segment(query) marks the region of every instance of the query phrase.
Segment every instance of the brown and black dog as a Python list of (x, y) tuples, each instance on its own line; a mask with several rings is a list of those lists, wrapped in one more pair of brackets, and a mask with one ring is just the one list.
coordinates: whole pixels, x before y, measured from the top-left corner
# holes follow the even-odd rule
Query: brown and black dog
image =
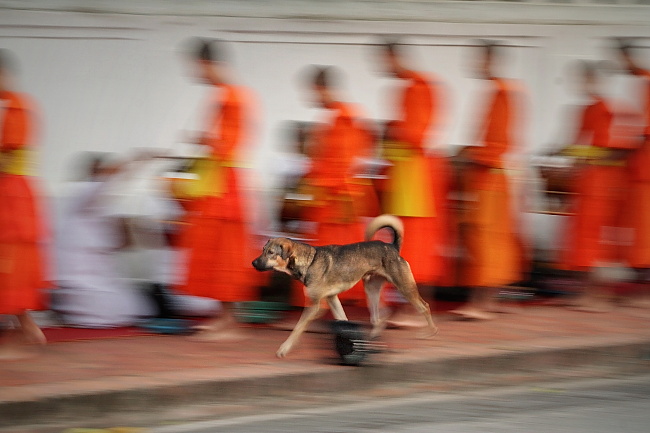
[[(275, 270), (287, 273), (306, 285), (305, 293), (311, 304), (305, 308), (300, 319), (290, 335), (276, 353), (278, 357), (285, 357), (312, 320), (317, 317), (322, 299), (327, 300), (335, 320), (348, 320), (337, 295), (354, 286), (357, 282), (363, 279), (373, 327), (370, 338), (378, 336), (385, 326), (385, 318), (380, 315), (380, 293), (385, 281), (392, 283), (399, 291), (425, 318), (428, 324), (427, 336), (434, 336), (437, 331), (427, 303), (420, 296), (408, 262), (399, 255), (403, 234), (403, 225), (397, 217), (390, 215), (381, 215), (370, 222), (366, 230), (366, 241), (347, 245), (331, 245), (315, 247), (285, 238), (275, 238), (268, 241), (264, 247), (261, 255), (251, 263), (257, 271)], [(383, 228), (391, 229), (395, 237), (391, 244), (380, 241), (370, 241), (376, 232)]]

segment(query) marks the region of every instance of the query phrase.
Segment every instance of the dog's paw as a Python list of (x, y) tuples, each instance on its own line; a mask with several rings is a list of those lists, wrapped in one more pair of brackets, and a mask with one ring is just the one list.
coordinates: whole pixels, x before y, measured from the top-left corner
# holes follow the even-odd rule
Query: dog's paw
[(428, 327), (427, 328), (422, 330), (417, 334), (417, 338), (422, 339), (431, 339), (435, 337), (438, 333), (440, 328), (436, 327), (432, 328)]
[(280, 346), (280, 347), (276, 353), (277, 358), (284, 358), (287, 356), (291, 349), (291, 344), (287, 344), (287, 341)]

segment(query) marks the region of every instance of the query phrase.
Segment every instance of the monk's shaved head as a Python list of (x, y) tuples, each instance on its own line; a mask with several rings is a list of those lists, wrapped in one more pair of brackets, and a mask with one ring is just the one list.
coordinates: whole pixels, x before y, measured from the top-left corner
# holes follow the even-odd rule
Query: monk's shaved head
[(224, 47), (223, 41), (216, 39), (197, 38), (193, 38), (188, 42), (190, 55), (196, 60), (212, 62), (225, 62), (227, 59), (227, 53)]
[(493, 59), (501, 56), (503, 49), (503, 45), (494, 40), (480, 39), (476, 41), (476, 45), (482, 52), (487, 58)]
[(338, 83), (338, 72), (336, 68), (332, 66), (311, 66), (308, 71), (307, 76), (308, 84), (319, 87), (331, 89), (336, 87)]
[(616, 47), (620, 53), (627, 56), (631, 56), (635, 47), (633, 43), (630, 39), (626, 38), (620, 38), (616, 39)]
[(393, 39), (384, 39), (379, 45), (385, 54), (395, 57), (401, 57), (403, 53), (403, 47), (397, 40)]

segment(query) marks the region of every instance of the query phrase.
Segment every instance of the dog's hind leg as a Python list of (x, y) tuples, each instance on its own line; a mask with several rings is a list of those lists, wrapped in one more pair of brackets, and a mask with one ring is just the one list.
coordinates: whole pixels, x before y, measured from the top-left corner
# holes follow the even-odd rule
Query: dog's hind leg
[(327, 301), (335, 320), (347, 321), (348, 319), (340, 301), (337, 295), (332, 295), (327, 297)]
[(301, 335), (305, 330), (311, 321), (315, 319), (318, 315), (320, 308), (321, 298), (316, 301), (313, 301), (312, 304), (304, 309), (300, 318), (287, 340), (282, 344), (276, 353), (276, 357), (283, 358), (288, 354)]
[(433, 320), (428, 303), (426, 303), (419, 293), (416, 282), (408, 264), (405, 260), (401, 266), (389, 275), (389, 279), (410, 304), (414, 306), (417, 311), (425, 318), (428, 325), (426, 333), (422, 335), (425, 339), (437, 335), (438, 329)]
[(370, 316), (370, 320), (373, 327), (370, 336), (372, 338), (378, 337), (385, 328), (386, 324), (387, 315), (383, 315), (380, 306), (380, 298), (381, 290), (386, 280), (382, 276), (374, 275), (364, 279), (364, 287), (366, 294)]

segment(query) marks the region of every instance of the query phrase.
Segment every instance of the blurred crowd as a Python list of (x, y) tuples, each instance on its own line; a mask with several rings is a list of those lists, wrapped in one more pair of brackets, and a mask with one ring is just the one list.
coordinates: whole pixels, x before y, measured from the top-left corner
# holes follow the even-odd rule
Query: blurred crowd
[[(392, 111), (396, 118), (380, 122), (365, 117), (363, 108), (348, 101), (340, 83), (343, 71), (333, 66), (307, 66), (300, 82), (324, 117), (318, 123), (290, 122), (284, 150), (272, 163), (282, 182), (281, 188), (266, 192), (276, 203), (267, 234), (252, 232), (256, 197), (250, 194), (251, 175), (241, 149), (252, 146), (255, 91), (238, 82), (223, 41), (194, 39), (188, 43), (185, 60), (208, 90), (204, 126), (183, 153), (140, 149), (128, 155), (89, 153), (79, 157), (66, 195), (52, 219), (39, 192), (34, 163), (38, 140), (36, 104), (13, 85), (14, 54), (0, 52), (0, 315), (18, 318), (4, 321), (4, 346), (45, 343), (44, 335), (30, 315), (30, 310), (51, 309), (69, 326), (100, 328), (130, 325), (145, 317), (207, 316), (195, 337), (208, 340), (239, 338), (234, 312), (239, 303), (261, 299), (260, 287), (269, 286), (269, 275), (256, 273), (250, 263), (271, 231), (315, 245), (361, 242), (366, 221), (382, 212), (399, 216), (406, 230), (402, 250), (425, 297), (433, 297), (433, 288), (464, 288), (468, 300), (451, 313), (463, 319), (488, 320), (501, 310), (498, 301), (505, 288), (516, 291), (543, 262), (547, 269), (573, 275), (572, 296), (562, 300), (573, 307), (602, 313), (622, 301), (613, 282), (623, 279), (639, 284), (622, 300), (642, 305), (648, 292), (650, 245), (650, 71), (643, 68), (633, 40), (618, 40), (612, 45), (610, 62), (580, 61), (572, 72), (578, 75), (585, 103), (564, 142), (533, 158), (520, 158), (524, 114), (533, 105), (522, 82), (508, 78), (501, 66), (512, 51), (497, 41), (478, 40), (471, 50), (474, 78), (484, 81), (487, 91), (475, 97), (478, 109), (471, 145), (450, 153), (429, 145), (443, 123), (446, 102), (445, 83), (431, 71), (419, 70), (406, 45), (386, 39), (372, 48), (381, 71), (396, 82)], [(552, 253), (542, 256), (521, 222), (531, 195), (539, 192), (545, 200), (535, 212), (563, 217)], [(602, 77), (613, 69), (632, 76), (639, 90), (624, 108), (607, 99)], [(383, 301), (393, 307), (392, 323), (405, 326), (413, 321), (398, 293), (388, 287)], [(301, 286), (288, 281), (287, 304), (305, 306)], [(359, 284), (341, 295), (342, 303), (364, 303), (364, 288)], [(533, 192), (527, 177), (532, 171), (539, 176)]]

